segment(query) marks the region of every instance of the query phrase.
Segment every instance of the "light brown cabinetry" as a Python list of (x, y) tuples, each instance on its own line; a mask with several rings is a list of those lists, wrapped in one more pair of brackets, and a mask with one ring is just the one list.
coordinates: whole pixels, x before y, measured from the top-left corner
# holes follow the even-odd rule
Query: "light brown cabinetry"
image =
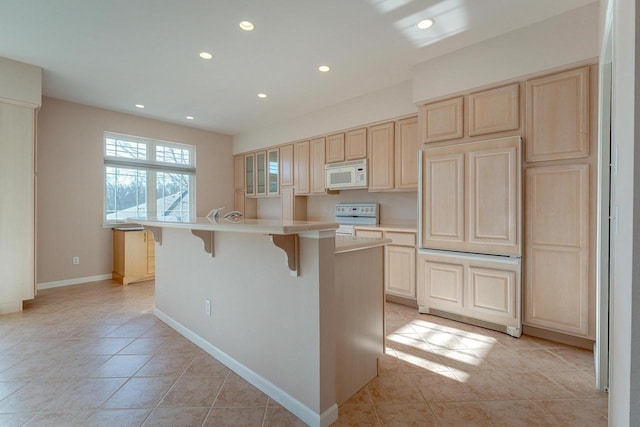
[(588, 157), (590, 152), (589, 119), (590, 112), (589, 99), (590, 74), (589, 66), (531, 80), (526, 83), (527, 144), (526, 157), (526, 162), (582, 158)]
[(520, 292), (521, 270), (519, 261), (506, 258), (504, 261), (484, 259), (479, 257), (461, 255), (453, 256), (431, 253), (419, 253), (418, 257), (417, 278), (417, 299), (420, 312), (437, 314), (446, 313), (461, 316), (469, 321), (489, 322), (480, 324), (505, 332), (517, 337), (521, 335), (521, 297)]
[(155, 249), (152, 232), (144, 230), (123, 230), (113, 229), (113, 279), (118, 281), (124, 285), (134, 282), (152, 279), (155, 273)]
[(369, 191), (394, 190), (394, 123), (390, 122), (374, 126), (368, 128), (369, 158)]
[(310, 190), (310, 150), (309, 141), (302, 141), (304, 142), (299, 142), (294, 145), (294, 185), (296, 194), (302, 195), (305, 194), (309, 194)]
[(245, 196), (247, 197), (256, 196), (255, 177), (255, 154), (251, 153), (244, 156), (245, 161), (245, 165), (244, 169), (245, 175)]
[(519, 129), (519, 84), (513, 84), (507, 86), (475, 93), (469, 94), (469, 136), (483, 135)]
[(244, 160), (244, 156), (240, 155), (234, 157), (234, 190), (240, 190), (245, 191), (245, 177)]
[(413, 231), (404, 231), (397, 228), (392, 228), (378, 227), (373, 229), (356, 227), (356, 236), (360, 237), (387, 238), (393, 240), (385, 246), (384, 257), (384, 275), (385, 293), (389, 295), (415, 300), (416, 296), (416, 233)]
[(395, 126), (396, 135), (395, 140), (395, 182), (394, 186), (396, 189), (407, 190), (417, 189), (418, 179), (418, 155), (421, 145), (418, 134), (418, 118), (415, 116), (409, 118), (396, 121)]
[(280, 182), (279, 177), (279, 148), (273, 148), (268, 150), (267, 149), (266, 168), (266, 175), (267, 195), (271, 196), (279, 193)]
[(280, 195), (281, 199), (281, 219), (284, 221), (303, 220), (307, 220), (306, 211), (307, 213), (306, 201), (306, 197), (296, 197), (294, 189), (291, 187), (282, 187)]
[(427, 143), (456, 139), (462, 138), (464, 133), (463, 128), (463, 97), (459, 97), (452, 99), (433, 103), (421, 106), (419, 109), (419, 114), (421, 118), (421, 134), (422, 142)]
[(345, 161), (352, 160), (363, 159), (367, 157), (367, 128), (360, 128), (346, 132), (345, 141)]
[(535, 329), (529, 333), (539, 334), (539, 330), (571, 335), (582, 338), (595, 339), (595, 188), (595, 127), (597, 70), (594, 65), (534, 79), (526, 83), (527, 144), (525, 170), (525, 258), (524, 325)]
[(261, 151), (256, 153), (255, 154), (255, 191), (257, 196), (267, 196), (267, 158), (266, 151)]
[(326, 163), (340, 162), (345, 160), (345, 133), (340, 133), (338, 134), (330, 135), (326, 137)]
[(280, 185), (283, 187), (290, 186), (294, 186), (294, 146), (291, 144), (284, 146), (280, 147)]
[(321, 194), (325, 193), (325, 171), (324, 167), (325, 163), (325, 137), (317, 138), (310, 141), (310, 194)]
[(519, 137), (505, 138), (422, 150), (423, 174), (421, 212), (422, 230), (420, 246), (429, 248), (506, 255), (521, 255), (521, 141)]

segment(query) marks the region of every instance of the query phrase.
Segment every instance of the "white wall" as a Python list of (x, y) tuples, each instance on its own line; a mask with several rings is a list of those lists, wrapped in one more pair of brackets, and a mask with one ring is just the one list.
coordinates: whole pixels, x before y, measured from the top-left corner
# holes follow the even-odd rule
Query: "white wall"
[(265, 147), (272, 146), (304, 139), (323, 134), (334, 132), (396, 117), (417, 113), (416, 107), (411, 100), (412, 83), (407, 81), (397, 85), (338, 104), (326, 109), (293, 119), (288, 122), (239, 134), (234, 136), (234, 153), (239, 153)]
[(618, 206), (618, 230), (614, 238), (612, 266), (611, 306), (610, 317), (610, 373), (609, 426), (637, 425), (640, 419), (640, 194), (636, 186), (640, 181), (640, 131), (637, 127), (640, 123), (639, 74), (640, 70), (635, 66), (639, 57), (638, 46), (638, 9), (635, 2), (627, 0), (610, 0), (614, 5), (612, 123), (612, 147), (618, 150), (618, 171), (614, 179), (616, 183), (613, 196)]
[(413, 101), (418, 102), (440, 97), (506, 80), (512, 79), (598, 57), (599, 53), (598, 35), (599, 21), (599, 7), (597, 2), (521, 29), (517, 30), (419, 64), (414, 67), (413, 82)]

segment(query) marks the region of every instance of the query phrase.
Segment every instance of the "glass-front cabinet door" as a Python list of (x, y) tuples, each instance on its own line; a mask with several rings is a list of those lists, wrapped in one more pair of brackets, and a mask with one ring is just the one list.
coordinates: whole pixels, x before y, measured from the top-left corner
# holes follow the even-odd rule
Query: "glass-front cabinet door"
[(267, 156), (268, 191), (268, 195), (277, 195), (279, 192), (279, 149), (276, 148), (268, 151)]
[(250, 196), (255, 196), (256, 194), (254, 182), (254, 164), (255, 154), (249, 154), (245, 156), (245, 196), (249, 197)]
[(266, 179), (266, 151), (256, 153), (256, 192), (257, 196), (264, 196), (267, 194)]

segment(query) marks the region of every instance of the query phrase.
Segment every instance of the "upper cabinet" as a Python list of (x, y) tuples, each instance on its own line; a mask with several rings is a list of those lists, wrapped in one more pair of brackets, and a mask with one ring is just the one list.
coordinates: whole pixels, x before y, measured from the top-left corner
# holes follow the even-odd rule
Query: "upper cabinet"
[(256, 196), (255, 183), (254, 165), (255, 161), (255, 154), (251, 153), (244, 156), (245, 162), (245, 169), (244, 167), (245, 175), (245, 197)]
[(422, 175), (421, 228), (422, 232), (420, 246), (426, 248), (506, 255), (521, 255), (521, 141), (520, 137), (505, 138), (422, 150), (423, 171)]
[(518, 129), (519, 127), (519, 86), (517, 83), (507, 86), (471, 94), (469, 96), (469, 135), (473, 136), (489, 134)]
[(360, 128), (362, 129), (357, 129), (346, 132), (345, 143), (345, 160), (352, 160), (363, 159), (367, 157), (367, 128)]
[(421, 134), (422, 142), (427, 143), (463, 138), (463, 97), (458, 97), (453, 99), (433, 103), (421, 106), (419, 110), (422, 125)]
[(369, 191), (394, 190), (394, 123), (390, 122), (374, 126), (368, 127), (369, 155)]
[(345, 160), (345, 133), (340, 133), (338, 134), (330, 135), (326, 137), (326, 163), (340, 162)]
[(245, 191), (245, 178), (244, 159), (244, 155), (234, 156), (234, 190), (240, 190)]
[(267, 151), (267, 195), (275, 195), (279, 194), (279, 148), (275, 148)]
[(418, 135), (418, 118), (417, 116), (396, 121), (395, 128), (396, 135), (395, 140), (395, 188), (406, 190), (417, 189), (418, 175), (418, 152), (421, 147)]
[(526, 81), (526, 104), (527, 128), (526, 161), (531, 162), (566, 159), (583, 158), (589, 156), (589, 68), (586, 67)]
[(279, 158), (280, 166), (280, 185), (283, 187), (294, 186), (294, 148), (293, 144), (281, 146), (279, 150), (280, 160)]
[(321, 194), (325, 193), (325, 171), (324, 167), (325, 163), (325, 137), (317, 138), (310, 141), (310, 158), (309, 162), (310, 168), (310, 194)]
[(266, 151), (262, 151), (255, 154), (255, 172), (256, 176), (255, 180), (256, 184), (256, 196), (265, 196), (267, 193), (267, 187), (266, 182), (267, 178), (266, 173)]
[(309, 180), (310, 170), (310, 150), (309, 141), (302, 141), (304, 142), (299, 142), (294, 145), (294, 170), (295, 194), (302, 195), (310, 194), (310, 184)]

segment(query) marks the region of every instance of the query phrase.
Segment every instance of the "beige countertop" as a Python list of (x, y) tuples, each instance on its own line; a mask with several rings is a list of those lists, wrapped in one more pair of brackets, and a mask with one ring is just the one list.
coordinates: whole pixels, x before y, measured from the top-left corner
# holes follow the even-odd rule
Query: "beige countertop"
[(400, 232), (410, 232), (417, 233), (417, 227), (412, 225), (392, 224), (379, 224), (377, 225), (357, 225), (353, 228), (363, 230), (380, 230)]
[(300, 221), (288, 221), (256, 219), (242, 219), (237, 222), (228, 221), (224, 219), (220, 219), (216, 222), (205, 217), (199, 217), (194, 220), (183, 222), (152, 217), (146, 219), (132, 218), (127, 218), (127, 222), (141, 225), (147, 227), (179, 228), (195, 230), (212, 231), (225, 231), (249, 233), (274, 234), (279, 235), (297, 234), (307, 232), (337, 230), (338, 224), (334, 222)]
[(350, 236), (344, 236), (340, 235), (335, 237), (335, 252), (336, 254), (358, 250), (367, 249), (382, 246), (392, 242), (391, 239), (381, 238), (370, 238)]

